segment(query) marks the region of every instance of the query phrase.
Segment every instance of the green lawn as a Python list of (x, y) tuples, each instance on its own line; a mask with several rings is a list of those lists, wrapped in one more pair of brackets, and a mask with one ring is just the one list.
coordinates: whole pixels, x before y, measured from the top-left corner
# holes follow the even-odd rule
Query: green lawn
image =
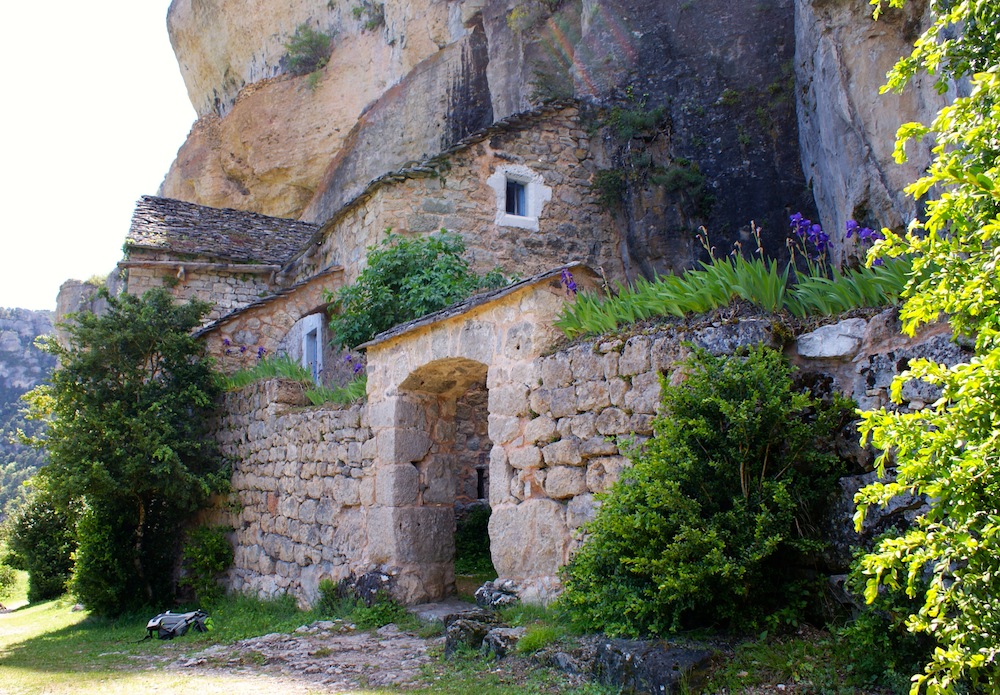
[[(196, 672), (164, 670), (167, 665), (185, 655), (218, 643), (224, 644), (274, 631), (290, 632), (298, 626), (318, 619), (316, 614), (298, 611), (291, 600), (265, 602), (242, 598), (230, 599), (212, 611), (215, 630), (204, 634), (190, 634), (173, 641), (143, 640), (147, 615), (126, 616), (114, 621), (90, 617), (86, 611), (74, 611), (68, 598), (27, 606), (22, 598), (6, 603), (15, 610), (0, 616), (0, 692), (4, 695), (60, 695), (64, 693), (122, 694), (149, 691), (160, 693), (191, 693), (194, 688), (199, 695), (289, 693), (296, 695), (320, 692), (315, 685), (286, 676), (279, 678), (254, 666)], [(598, 695), (607, 691), (596, 686), (568, 689), (560, 674), (528, 664), (525, 660), (501, 664), (471, 652), (448, 661), (437, 658), (423, 673), (423, 685), (409, 692), (431, 695), (461, 695), (472, 692), (481, 695), (506, 695), (538, 693), (575, 693), (579, 695)], [(385, 691), (358, 690), (373, 695)]]

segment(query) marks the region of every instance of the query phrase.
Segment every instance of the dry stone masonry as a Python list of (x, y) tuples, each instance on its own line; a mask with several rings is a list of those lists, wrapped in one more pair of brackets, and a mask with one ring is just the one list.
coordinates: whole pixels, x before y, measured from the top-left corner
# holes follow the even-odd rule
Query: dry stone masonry
[[(368, 403), (341, 409), (304, 407), (300, 386), (274, 381), (226, 396), (218, 430), (220, 445), (234, 464), (235, 510), (230, 511), (238, 545), (230, 587), (269, 595), (287, 590), (310, 603), (322, 578), (343, 579), (375, 571), (386, 575), (396, 597), (409, 603), (440, 599), (454, 589), (454, 537), (456, 509), (488, 489), (490, 549), (500, 580), (528, 601), (548, 601), (560, 591), (559, 572), (581, 540), (581, 527), (596, 514), (596, 495), (610, 488), (629, 464), (626, 453), (652, 435), (663, 380), (678, 382), (677, 364), (695, 345), (716, 354), (730, 354), (741, 346), (763, 343), (781, 349), (784, 333), (769, 316), (693, 324), (675, 321), (641, 333), (578, 343), (550, 352), (561, 341), (551, 322), (567, 295), (556, 270), (395, 329), (368, 344)], [(931, 326), (913, 340), (900, 337), (898, 317), (892, 309), (869, 318), (850, 318), (797, 337), (783, 348), (813, 382), (854, 397), (863, 407), (886, 406), (888, 381), (918, 355), (949, 363), (968, 357), (944, 325)], [(909, 384), (901, 408), (918, 409), (937, 398), (927, 384)], [(854, 445), (859, 474), (872, 459)], [(596, 278), (577, 266), (577, 282), (585, 286)], [(477, 488), (484, 462), (488, 460), (488, 486)]]

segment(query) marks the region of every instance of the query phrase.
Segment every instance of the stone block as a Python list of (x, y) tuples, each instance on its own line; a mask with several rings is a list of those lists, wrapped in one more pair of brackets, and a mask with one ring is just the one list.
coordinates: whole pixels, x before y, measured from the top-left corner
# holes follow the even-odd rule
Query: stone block
[(587, 487), (590, 492), (596, 493), (605, 491), (613, 485), (620, 479), (622, 471), (629, 465), (627, 459), (622, 456), (609, 456), (590, 460), (587, 467), (586, 478)]
[(532, 390), (529, 396), (529, 406), (531, 411), (540, 414), (548, 414), (551, 410), (551, 390), (547, 388), (537, 388)]
[(862, 343), (868, 324), (866, 320), (858, 318), (842, 320), (835, 324), (823, 326), (809, 333), (799, 336), (796, 342), (796, 348), (799, 356), (808, 359), (833, 359), (845, 361), (851, 360), (857, 353)]
[(547, 495), (554, 499), (566, 499), (583, 493), (587, 491), (586, 478), (586, 469), (580, 467), (557, 466), (548, 468), (544, 488)]
[(531, 420), (525, 425), (524, 432), (524, 438), (527, 443), (548, 443), (556, 434), (556, 423), (552, 418), (546, 415), (541, 415)]
[(630, 389), (630, 383), (620, 378), (612, 378), (607, 382), (608, 386), (609, 400), (613, 406), (619, 407), (624, 404), (625, 397)]
[(354, 506), (360, 504), (360, 489), (361, 483), (357, 479), (338, 476), (334, 482), (333, 494), (336, 501), (342, 505), (349, 506)]
[(535, 468), (540, 467), (542, 462), (542, 453), (536, 446), (525, 446), (507, 450), (508, 461), (509, 465), (516, 469)]
[(523, 416), (527, 414), (529, 409), (528, 390), (526, 386), (511, 385), (502, 387), (490, 388), (489, 393), (489, 413), (501, 416)]
[(626, 395), (624, 401), (624, 407), (635, 413), (655, 414), (659, 405), (660, 397), (660, 386), (658, 374), (653, 373), (638, 374), (633, 378), (632, 388)]
[(576, 529), (593, 520), (596, 515), (599, 504), (589, 492), (583, 494), (579, 494), (569, 501), (567, 508), (567, 526), (571, 529)]
[(489, 524), (493, 564), (500, 577), (514, 579), (532, 577), (555, 576), (560, 566), (565, 563), (571, 543), (570, 533), (565, 520), (565, 510), (562, 504), (550, 499), (531, 499), (516, 505), (502, 505), (493, 509)]
[(546, 388), (550, 389), (557, 388), (562, 388), (571, 385), (573, 377), (569, 357), (565, 352), (560, 352), (542, 359), (541, 372), (542, 385)]
[(491, 441), (496, 445), (503, 445), (511, 442), (521, 434), (521, 420), (517, 417), (496, 415), (490, 414), (488, 418), (488, 435)]
[(424, 458), (430, 449), (432, 441), (427, 431), (396, 428), (381, 431), (377, 436), (378, 457), (382, 460), (398, 463), (419, 461)]
[(560, 418), (572, 416), (578, 413), (577, 405), (576, 388), (572, 386), (564, 388), (556, 389), (551, 390), (549, 394), (549, 409), (550, 413), (553, 418)]
[(306, 499), (300, 506), (298, 512), (299, 520), (306, 524), (312, 524), (315, 522), (317, 506), (317, 502), (312, 499)]
[(580, 446), (581, 455), (585, 458), (590, 458), (602, 456), (612, 456), (619, 453), (617, 445), (615, 441), (603, 436), (596, 436), (583, 441)]
[(591, 412), (586, 412), (569, 419), (570, 427), (569, 432), (582, 441), (594, 436), (597, 432), (596, 427), (596, 416)]
[(617, 408), (607, 408), (598, 415), (596, 421), (596, 428), (599, 433), (606, 436), (611, 435), (625, 435), (630, 433), (629, 425), (630, 421), (629, 416), (623, 411)]
[(588, 345), (579, 347), (572, 349), (571, 362), (572, 373), (575, 381), (589, 381), (603, 379), (604, 375), (603, 361), (600, 356), (594, 353)]
[(580, 412), (598, 411), (611, 405), (609, 390), (606, 382), (602, 381), (586, 381), (578, 384), (576, 388), (577, 403), (576, 407)]
[(383, 464), (378, 467), (376, 474), (376, 500), (378, 504), (392, 507), (416, 503), (419, 487), (419, 474), (416, 468), (410, 464)]
[(580, 449), (580, 440), (573, 438), (567, 438), (553, 443), (546, 446), (542, 449), (542, 454), (547, 466), (565, 465), (574, 466), (581, 465), (583, 461)]
[(619, 361), (619, 373), (624, 376), (630, 376), (650, 371), (650, 356), (652, 340), (646, 336), (636, 336), (631, 338), (626, 342)]

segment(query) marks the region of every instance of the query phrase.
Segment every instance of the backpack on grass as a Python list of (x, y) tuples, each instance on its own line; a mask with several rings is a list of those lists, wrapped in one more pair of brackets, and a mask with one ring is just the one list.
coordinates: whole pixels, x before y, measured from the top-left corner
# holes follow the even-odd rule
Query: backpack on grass
[(186, 634), (189, 629), (199, 632), (207, 632), (206, 620), (208, 616), (204, 611), (198, 610), (185, 613), (173, 613), (169, 611), (157, 615), (147, 622), (147, 639), (152, 637), (154, 633), (161, 639), (169, 639)]

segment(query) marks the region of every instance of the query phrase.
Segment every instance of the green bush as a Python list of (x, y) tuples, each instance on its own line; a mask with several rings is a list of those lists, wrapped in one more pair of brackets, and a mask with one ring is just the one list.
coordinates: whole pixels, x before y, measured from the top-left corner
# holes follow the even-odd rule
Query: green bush
[(164, 288), (156, 288), (139, 297), (124, 294), (114, 297), (103, 291), (108, 310), (99, 316), (89, 313), (74, 314), (62, 327), (67, 335), (65, 343), (50, 341), (44, 347), (61, 362), (48, 383), (25, 394), (32, 416), (48, 424), (42, 444), (49, 454), (49, 463), (37, 474), (60, 504), (79, 504), (84, 511), (76, 528), (77, 542), (72, 588), (86, 606), (97, 613), (113, 615), (172, 599), (179, 549), (177, 529), (215, 493), (228, 487), (229, 475), (206, 431), (218, 391), (203, 345), (191, 335), (209, 306), (201, 301), (178, 305)]
[[(997, 692), (1000, 682), (1000, 609), (997, 590), (1000, 573), (1000, 419), (1000, 285), (997, 281), (998, 235), (1000, 228), (1000, 69), (1000, 4), (993, 0), (931, 0), (928, 27), (915, 43), (914, 50), (889, 71), (887, 89), (901, 90), (916, 75), (922, 85), (933, 79), (940, 93), (954, 95), (953, 84), (965, 85), (929, 124), (907, 123), (898, 130), (895, 157), (905, 161), (907, 143), (934, 141), (934, 161), (906, 191), (924, 210), (903, 235), (883, 230), (885, 238), (872, 251), (884, 256), (910, 255), (916, 272), (904, 292), (900, 317), (906, 334), (946, 316), (956, 334), (975, 339), (975, 357), (949, 368), (932, 360), (914, 360), (892, 385), (892, 399), (899, 404), (903, 385), (912, 378), (940, 386), (942, 398), (921, 411), (909, 412), (892, 406), (864, 414), (861, 430), (882, 453), (877, 460), (878, 471), (895, 464), (895, 481), (874, 484), (858, 492), (856, 524), (861, 525), (868, 507), (884, 505), (899, 493), (927, 495), (929, 506), (901, 536), (885, 539), (861, 561), (860, 570), (866, 577), (865, 599), (875, 601), (883, 588), (900, 589), (919, 599), (919, 607), (906, 618), (907, 630), (932, 637), (936, 645), (922, 672), (914, 675), (912, 693)], [(901, 0), (875, 3), (877, 12), (906, 4)]]
[(29, 576), (27, 597), (30, 603), (57, 597), (65, 593), (73, 564), (72, 556), (77, 547), (76, 536), (77, 513), (76, 508), (57, 501), (45, 487), (34, 488), (26, 502), (15, 510), (5, 523), (5, 528), (9, 531), (7, 563), (15, 568), (27, 571)]
[(192, 588), (199, 602), (203, 605), (215, 603), (225, 592), (219, 582), (219, 576), (232, 565), (234, 558), (233, 549), (227, 537), (232, 528), (224, 526), (200, 526), (190, 531), (187, 536), (187, 542), (182, 550), (183, 565), (188, 573), (180, 580), (181, 584)]
[(300, 76), (308, 74), (325, 67), (330, 57), (332, 41), (331, 36), (313, 29), (307, 22), (298, 26), (293, 34), (285, 45), (288, 68), (293, 75)]
[(663, 634), (690, 627), (716, 625), (742, 630), (795, 622), (800, 616), (801, 596), (813, 586), (799, 570), (808, 566), (821, 546), (816, 525), (819, 510), (833, 493), (842, 465), (824, 450), (823, 442), (846, 412), (839, 402), (826, 409), (808, 395), (792, 391), (791, 369), (779, 353), (759, 346), (737, 357), (716, 357), (698, 350), (682, 365), (688, 378), (676, 387), (663, 382), (662, 415), (654, 422), (655, 434), (642, 451), (633, 454), (634, 464), (603, 498), (596, 518), (586, 527), (589, 537), (564, 570), (565, 590), (561, 603), (582, 626), (622, 635)]
[(462, 256), (466, 248), (459, 235), (442, 230), (430, 236), (410, 238), (390, 233), (381, 244), (368, 247), (367, 265), (354, 284), (342, 288), (335, 294), (329, 294), (327, 299), (336, 301), (340, 310), (330, 321), (334, 344), (345, 351), (369, 340), (377, 334), (404, 322), (423, 316), (465, 299), (479, 289), (504, 286), (506, 279), (496, 270), (482, 277), (472, 272)]
[(0, 601), (8, 599), (12, 594), (16, 588), (18, 576), (15, 569), (6, 564), (0, 564)]

